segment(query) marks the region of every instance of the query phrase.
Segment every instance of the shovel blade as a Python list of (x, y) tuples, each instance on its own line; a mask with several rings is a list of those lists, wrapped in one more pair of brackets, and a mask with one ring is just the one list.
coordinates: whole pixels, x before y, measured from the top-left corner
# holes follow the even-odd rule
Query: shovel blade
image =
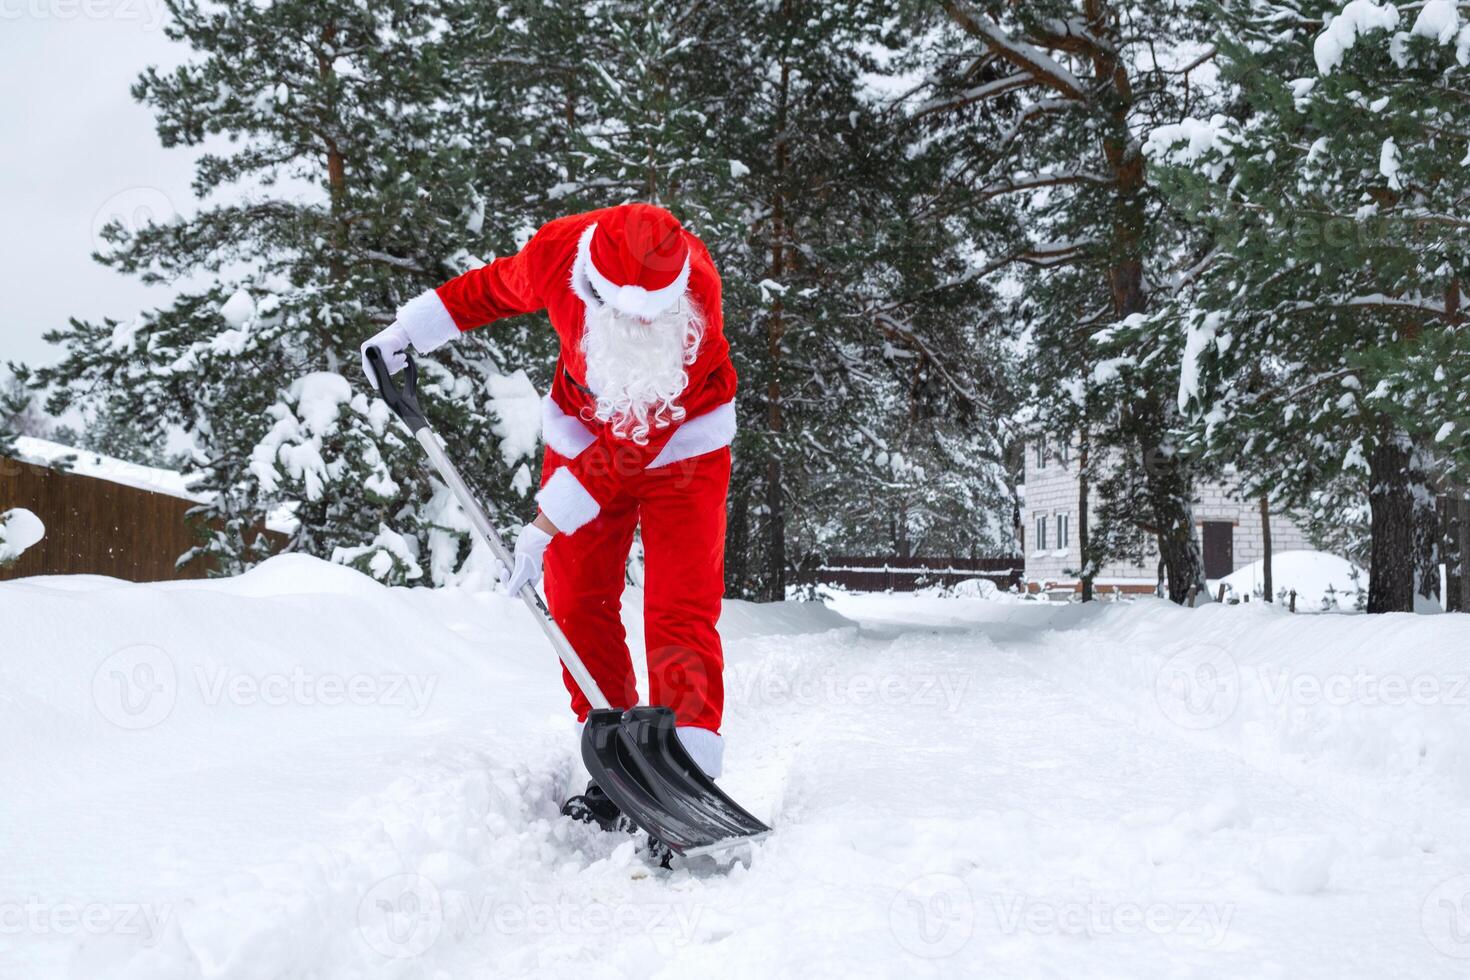
[(592, 778), (634, 823), (679, 855), (710, 854), (769, 832), (769, 828), (734, 802), (694, 762), (676, 736), (674, 712), (664, 707), (644, 707), (621, 711), (614, 709), (590, 711), (583, 733), (582, 756)]

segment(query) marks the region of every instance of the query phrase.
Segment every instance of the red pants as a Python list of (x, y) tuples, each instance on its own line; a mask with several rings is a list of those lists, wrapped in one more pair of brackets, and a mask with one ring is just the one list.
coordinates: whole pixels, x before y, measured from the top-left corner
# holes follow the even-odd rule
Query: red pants
[[(597, 517), (571, 534), (556, 535), (545, 553), (545, 591), (550, 611), (614, 708), (629, 708), (638, 704), (635, 676), (620, 615), (626, 563), (636, 527), (641, 525), (645, 574), (644, 614), (651, 704), (673, 708), (678, 724), (719, 731), (724, 701), (722, 644), (716, 628), (724, 590), (724, 550), (727, 494), (731, 465), (728, 447), (643, 472), (627, 480), (620, 497), (604, 506)], [(591, 706), (564, 668), (562, 676), (578, 719), (584, 721)], [(566, 460), (547, 447), (541, 483)]]

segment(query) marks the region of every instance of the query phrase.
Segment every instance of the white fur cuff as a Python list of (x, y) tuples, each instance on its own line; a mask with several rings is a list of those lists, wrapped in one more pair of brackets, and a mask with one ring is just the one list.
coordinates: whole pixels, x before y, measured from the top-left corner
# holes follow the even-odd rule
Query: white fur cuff
[(548, 393), (542, 400), (542, 433), (546, 445), (565, 458), (573, 460), (596, 441), (596, 435), (578, 419), (564, 412)]
[(677, 427), (660, 453), (646, 468), (652, 470), (677, 462), (697, 457), (732, 444), (736, 431), (736, 415), (734, 401), (724, 404), (706, 413), (687, 419)]
[(565, 468), (558, 468), (536, 496), (540, 508), (560, 532), (569, 534), (595, 518), (600, 513), (600, 506), (597, 502), (570, 471)]
[(404, 329), (414, 346), (420, 353), (427, 354), (459, 336), (460, 331), (435, 290), (430, 290), (412, 299), (397, 310), (397, 322)]
[(718, 778), (722, 773), (723, 747), (723, 737), (707, 729), (689, 726), (678, 726), (676, 732), (681, 743), (690, 756), (711, 779)]

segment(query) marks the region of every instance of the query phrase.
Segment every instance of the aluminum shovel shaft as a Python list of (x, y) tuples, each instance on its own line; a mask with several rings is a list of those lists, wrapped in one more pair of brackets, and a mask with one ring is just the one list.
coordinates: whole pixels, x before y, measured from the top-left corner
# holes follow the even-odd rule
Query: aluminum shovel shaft
[[(379, 352), (374, 348), (368, 348), (367, 357), (376, 377), (381, 396), (411, 430), (441, 478), (458, 500), (468, 517), (472, 527), (497, 560), (508, 569), (514, 569), (514, 557), (501, 540), (485, 512), (447, 455), (442, 443), (429, 425), (417, 403), (417, 368), (409, 354), (404, 388), (400, 389), (394, 385)], [(526, 605), (550, 641), (559, 658), (594, 709), (608, 709), (610, 705), (585, 665), (556, 623), (534, 585), (526, 584), (517, 595)]]

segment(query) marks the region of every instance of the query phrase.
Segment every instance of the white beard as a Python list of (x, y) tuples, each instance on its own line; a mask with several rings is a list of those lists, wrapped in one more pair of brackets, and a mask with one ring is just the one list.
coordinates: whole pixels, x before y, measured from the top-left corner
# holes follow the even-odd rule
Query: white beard
[(674, 402), (688, 384), (687, 367), (696, 360), (704, 326), (702, 316), (687, 298), (650, 322), (619, 312), (610, 305), (588, 306), (581, 345), (587, 364), (586, 384), (596, 395), (595, 417), (611, 426), (614, 436), (646, 445), (650, 431), (684, 419), (685, 410)]

